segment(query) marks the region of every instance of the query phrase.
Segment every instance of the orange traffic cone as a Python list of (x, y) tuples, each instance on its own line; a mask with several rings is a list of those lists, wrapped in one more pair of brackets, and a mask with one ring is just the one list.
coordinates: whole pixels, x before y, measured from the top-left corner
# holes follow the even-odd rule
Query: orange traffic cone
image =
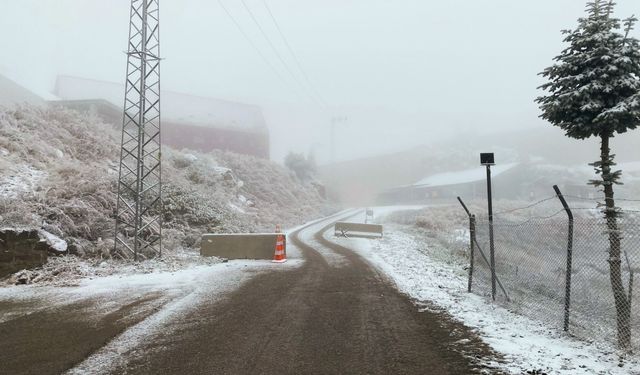
[(272, 261), (272, 262), (277, 263), (283, 263), (287, 261), (286, 256), (284, 245), (284, 237), (282, 233), (281, 235), (281, 230), (280, 225), (276, 225), (276, 233), (277, 233), (275, 250), (274, 257)]

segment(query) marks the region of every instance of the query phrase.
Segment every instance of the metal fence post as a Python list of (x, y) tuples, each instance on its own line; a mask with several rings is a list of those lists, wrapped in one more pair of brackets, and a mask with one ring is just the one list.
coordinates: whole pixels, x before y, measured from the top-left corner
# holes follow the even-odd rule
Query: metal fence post
[(489, 232), (490, 250), (491, 274), (492, 296), (492, 300), (495, 301), (496, 297), (496, 277), (495, 254), (494, 235), (493, 216), (492, 193), (491, 173), (490, 164), (486, 164), (487, 186), (488, 208)]
[(571, 210), (557, 185), (554, 185), (553, 187), (568, 216), (569, 221), (568, 226), (567, 254), (566, 263), (565, 292), (564, 321), (563, 330), (568, 332), (569, 326), (570, 305), (571, 299), (571, 289), (572, 267), (573, 236), (574, 224), (574, 218)]
[(474, 251), (475, 247), (474, 245), (476, 240), (475, 237), (475, 215), (471, 215), (469, 221), (470, 219), (470, 263), (468, 283), (468, 292), (472, 292), (472, 285), (474, 266)]
[(472, 283), (474, 266), (475, 230), (475, 215), (471, 214), (467, 207), (460, 197), (456, 197), (464, 209), (467, 214), (469, 218), (470, 242), (470, 261), (468, 281), (468, 292), (472, 292)]
[(634, 273), (631, 269), (629, 275), (629, 296), (628, 298), (630, 307), (630, 309), (632, 305), (633, 287), (634, 277)]

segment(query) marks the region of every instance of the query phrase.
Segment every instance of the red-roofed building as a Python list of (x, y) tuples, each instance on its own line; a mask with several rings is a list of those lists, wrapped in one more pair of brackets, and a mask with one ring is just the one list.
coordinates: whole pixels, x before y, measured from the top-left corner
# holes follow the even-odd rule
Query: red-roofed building
[[(253, 105), (162, 90), (162, 143), (178, 149), (186, 148), (207, 153), (215, 149), (229, 151), (268, 159), (270, 154), (269, 145), (269, 133), (260, 107)], [(68, 76), (58, 76), (54, 93), (60, 100), (51, 103), (83, 111), (89, 111), (98, 115), (106, 122), (121, 126), (122, 120), (122, 106), (124, 102), (124, 86), (120, 84)]]

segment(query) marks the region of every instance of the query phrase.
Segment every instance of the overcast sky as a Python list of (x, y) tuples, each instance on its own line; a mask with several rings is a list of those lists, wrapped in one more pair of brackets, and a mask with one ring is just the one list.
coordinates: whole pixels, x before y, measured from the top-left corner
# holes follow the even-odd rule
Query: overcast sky
[[(240, 0), (221, 0), (278, 74), (274, 73), (238, 30), (216, 0), (161, 0), (162, 84), (165, 89), (262, 105), (271, 133), (274, 159), (279, 160), (290, 150), (307, 153), (313, 147), (321, 162), (329, 160), (329, 124), (332, 116), (347, 116), (347, 121), (339, 125), (336, 155), (341, 160), (404, 149), (457, 134), (463, 136), (468, 129), (496, 130), (547, 125), (537, 119), (538, 111), (534, 101), (541, 79), (536, 76), (562, 48), (560, 29), (574, 27), (584, 8), (584, 0), (482, 0), (266, 0), (313, 86), (304, 88), (295, 83), (254, 23)], [(58, 73), (124, 83), (129, 7), (130, 0), (0, 0), (0, 72), (34, 90), (50, 93)], [(263, 0), (244, 0), (298, 80), (303, 86), (306, 82), (288, 51), (267, 11)], [(640, 3), (636, 0), (619, 0), (616, 14), (621, 18), (640, 13)], [(315, 89), (329, 106), (324, 108), (309, 99)]]

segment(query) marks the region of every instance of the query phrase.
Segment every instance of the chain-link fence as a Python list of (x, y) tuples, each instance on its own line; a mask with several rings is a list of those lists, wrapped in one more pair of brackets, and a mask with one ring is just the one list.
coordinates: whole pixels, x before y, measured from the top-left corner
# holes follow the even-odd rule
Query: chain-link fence
[[(640, 268), (640, 212), (632, 210), (623, 210), (616, 221), (617, 229), (615, 236), (610, 236), (612, 226), (605, 219), (595, 204), (590, 207), (571, 207), (573, 203), (568, 204), (573, 219), (569, 221), (569, 216), (557, 200), (549, 202), (562, 209), (545, 216), (523, 219), (523, 215), (496, 214), (493, 223), (495, 271), (495, 299), (517, 312), (561, 329), (565, 329), (579, 337), (591, 340), (604, 340), (619, 347), (626, 337), (630, 337), (632, 349), (640, 348), (640, 304), (634, 302), (633, 276)], [(471, 260), (471, 291), (492, 298), (492, 286), (490, 226), (487, 218), (469, 218), (475, 225), (475, 237)]]

